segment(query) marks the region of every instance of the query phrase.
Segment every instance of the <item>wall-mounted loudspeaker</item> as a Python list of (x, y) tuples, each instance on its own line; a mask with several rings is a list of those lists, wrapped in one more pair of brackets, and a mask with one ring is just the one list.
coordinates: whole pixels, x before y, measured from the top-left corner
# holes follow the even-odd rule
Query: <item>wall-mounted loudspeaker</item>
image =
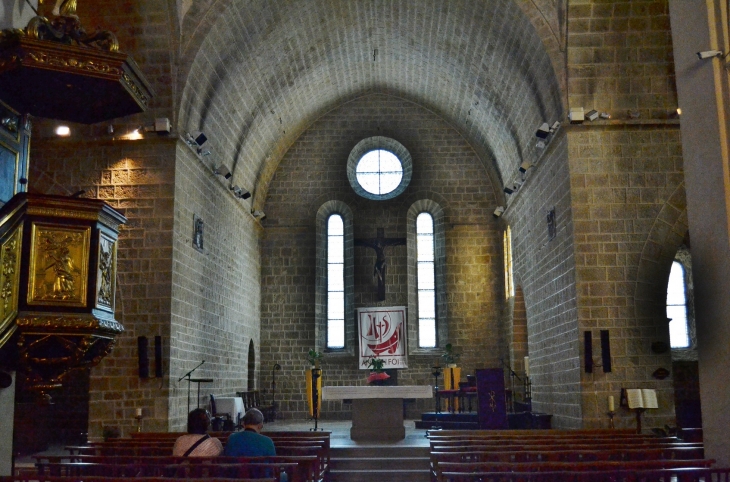
[(584, 331), (584, 355), (585, 373), (592, 373), (593, 369), (592, 348), (592, 335), (591, 331)]
[(600, 333), (601, 342), (602, 358), (603, 372), (612, 372), (610, 349), (609, 332), (608, 330), (601, 330)]
[(139, 376), (141, 378), (149, 378), (149, 361), (147, 352), (148, 346), (148, 341), (147, 337), (143, 336), (138, 336), (138, 354)]
[(155, 377), (162, 378), (163, 374), (162, 351), (162, 337), (158, 335), (155, 338)]

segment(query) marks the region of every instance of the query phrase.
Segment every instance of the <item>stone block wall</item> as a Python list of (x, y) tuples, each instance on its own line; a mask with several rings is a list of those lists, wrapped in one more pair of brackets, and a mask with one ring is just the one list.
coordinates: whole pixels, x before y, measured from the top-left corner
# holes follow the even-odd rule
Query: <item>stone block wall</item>
[[(659, 381), (650, 375), (660, 366), (671, 371), (671, 353), (657, 354), (652, 352), (651, 343), (658, 341), (669, 342), (665, 308), (667, 279), (673, 258), (687, 231), (680, 135), (676, 124), (658, 124), (643, 126), (583, 126), (569, 129), (570, 177), (575, 228), (577, 293), (579, 301), (578, 315), (580, 331), (592, 331), (594, 359), (600, 362), (599, 330), (609, 330), (612, 365), (612, 373), (604, 373), (601, 367), (595, 367), (592, 375), (582, 372), (584, 419), (585, 426), (607, 426), (607, 395), (614, 395), (617, 405), (621, 388), (654, 388), (658, 390), (660, 410), (648, 411), (645, 415), (647, 426), (673, 425), (674, 405), (671, 377)], [(616, 421), (618, 426), (634, 426), (634, 414), (619, 408)]]
[[(101, 438), (103, 426), (118, 426), (124, 435), (136, 429), (135, 408), (143, 408), (143, 430), (166, 430), (168, 426), (167, 386), (166, 379), (141, 379), (138, 375), (137, 336), (147, 336), (150, 341), (150, 358), (154, 357), (152, 349), (155, 334), (162, 336), (164, 346), (169, 346), (170, 292), (172, 249), (173, 210), (175, 141), (160, 139), (129, 141), (84, 142), (67, 139), (48, 139), (38, 138), (33, 141), (29, 178), (29, 191), (49, 194), (68, 195), (82, 189), (86, 191), (83, 196), (103, 200), (126, 216), (128, 221), (120, 230), (118, 246), (116, 306), (116, 319), (125, 326), (125, 332), (119, 336), (113, 352), (91, 371), (88, 433), (91, 438)], [(169, 372), (167, 362), (164, 366), (165, 377)]]
[[(223, 178), (214, 174), (212, 161), (195, 153), (182, 142), (177, 142), (175, 198), (172, 256), (173, 262), (170, 343), (170, 430), (184, 430), (186, 425), (188, 383), (177, 380), (205, 359), (204, 364), (192, 374), (192, 378), (212, 378), (214, 382), (201, 385), (200, 405), (207, 408), (210, 394), (234, 396), (236, 392), (256, 388), (248, 386), (248, 365), (249, 345), (252, 339), (256, 351), (259, 345), (260, 278), (259, 245), (260, 226), (250, 213), (249, 202), (234, 197)], [(203, 251), (193, 248), (194, 215), (203, 220)], [(196, 408), (197, 385), (192, 383), (191, 408)]]
[[(374, 237), (376, 228), (383, 227), (387, 237), (406, 237), (406, 217), (409, 207), (418, 199), (432, 199), (444, 209), (449, 340), (462, 355), (460, 362), (464, 375), (478, 368), (499, 366), (498, 341), (498, 316), (502, 308), (501, 289), (502, 284), (501, 233), (492, 214), (496, 201), (487, 171), (471, 148), (458, 133), (432, 113), (412, 103), (388, 95), (368, 95), (345, 104), (321, 118), (296, 141), (282, 161), (272, 181), (265, 207), (264, 234), (262, 240), (262, 368), (280, 362), (282, 369), (277, 375), (277, 396), (283, 415), (288, 418), (305, 418), (307, 405), (303, 394), (307, 352), (315, 343), (316, 212), (322, 204), (333, 199), (346, 203), (353, 212), (355, 238)], [(391, 137), (404, 145), (413, 156), (413, 176), (410, 186), (401, 196), (389, 201), (373, 201), (355, 196), (347, 180), (346, 165), (350, 150), (362, 139), (374, 135)], [(375, 256), (371, 249), (355, 247), (355, 307), (408, 305), (407, 246), (395, 246), (387, 250), (386, 301), (377, 303), (372, 277)], [(367, 371), (358, 369), (354, 356), (326, 355), (322, 363), (324, 385), (364, 385)], [(398, 373), (398, 384), (432, 384), (431, 367), (441, 352), (409, 355), (409, 369)], [(329, 418), (349, 418), (349, 407), (339, 402), (324, 402), (323, 416)], [(419, 416), (421, 411), (432, 410), (432, 400), (409, 406), (409, 416)], [(270, 372), (262, 375), (262, 386), (269, 388)]]
[(584, 107), (585, 111), (593, 109), (610, 113), (614, 119), (628, 119), (630, 111), (641, 119), (666, 119), (676, 116), (677, 105), (668, 0), (571, 0), (568, 10), (567, 66), (568, 84), (568, 101), (570, 107)]
[[(526, 182), (515, 195), (502, 219), (511, 226), (513, 243), (513, 256), (516, 291), (522, 290), (526, 309), (528, 354), (530, 358), (530, 372), (533, 410), (553, 414), (552, 423), (554, 428), (579, 428), (582, 422), (580, 387), (577, 311), (573, 226), (569, 167), (567, 161), (567, 137), (564, 131), (558, 131), (557, 137), (553, 139), (545, 155), (528, 173)], [(555, 236), (551, 240), (547, 222), (548, 212), (555, 210)]]

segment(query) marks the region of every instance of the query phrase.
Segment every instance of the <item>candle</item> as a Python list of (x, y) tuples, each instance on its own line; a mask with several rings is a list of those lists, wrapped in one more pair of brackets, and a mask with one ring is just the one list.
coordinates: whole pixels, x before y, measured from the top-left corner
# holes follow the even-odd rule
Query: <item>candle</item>
[(613, 412), (615, 411), (614, 398), (613, 396), (608, 396), (608, 408), (609, 412)]
[(529, 356), (525, 356), (524, 359), (524, 368), (525, 376), (528, 377), (529, 377)]
[(142, 417), (142, 408), (136, 408), (136, 417)]

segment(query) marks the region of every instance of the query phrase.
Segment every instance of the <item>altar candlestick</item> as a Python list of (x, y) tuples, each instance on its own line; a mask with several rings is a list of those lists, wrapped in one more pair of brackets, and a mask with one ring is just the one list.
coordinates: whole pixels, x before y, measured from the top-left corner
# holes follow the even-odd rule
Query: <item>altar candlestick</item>
[(142, 417), (142, 408), (136, 408), (136, 417)]
[(529, 377), (529, 356), (525, 356), (524, 359), (524, 368), (525, 376), (528, 377)]
[(614, 412), (615, 410), (614, 397), (612, 396), (608, 396), (608, 408), (609, 412)]

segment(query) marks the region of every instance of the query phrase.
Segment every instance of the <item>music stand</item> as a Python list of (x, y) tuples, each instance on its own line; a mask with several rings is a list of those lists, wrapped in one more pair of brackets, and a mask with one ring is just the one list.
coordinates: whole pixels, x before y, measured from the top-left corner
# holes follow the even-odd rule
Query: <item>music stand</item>
[(188, 413), (190, 412), (189, 408), (190, 404), (189, 400), (190, 388), (190, 382), (197, 383), (197, 407), (195, 408), (199, 408), (200, 385), (202, 383), (210, 383), (214, 382), (214, 379), (210, 378), (202, 378), (190, 379), (189, 377), (188, 382), (189, 380), (188, 391)]
[(199, 408), (199, 401), (200, 383), (210, 383), (214, 381), (213, 379), (205, 378), (191, 379), (191, 375), (194, 371), (205, 363), (204, 359), (200, 364), (178, 379), (178, 383), (184, 379), (188, 380), (187, 406), (187, 413), (190, 414), (190, 386), (191, 382), (198, 383), (198, 389), (197, 393), (198, 399), (197, 405)]

